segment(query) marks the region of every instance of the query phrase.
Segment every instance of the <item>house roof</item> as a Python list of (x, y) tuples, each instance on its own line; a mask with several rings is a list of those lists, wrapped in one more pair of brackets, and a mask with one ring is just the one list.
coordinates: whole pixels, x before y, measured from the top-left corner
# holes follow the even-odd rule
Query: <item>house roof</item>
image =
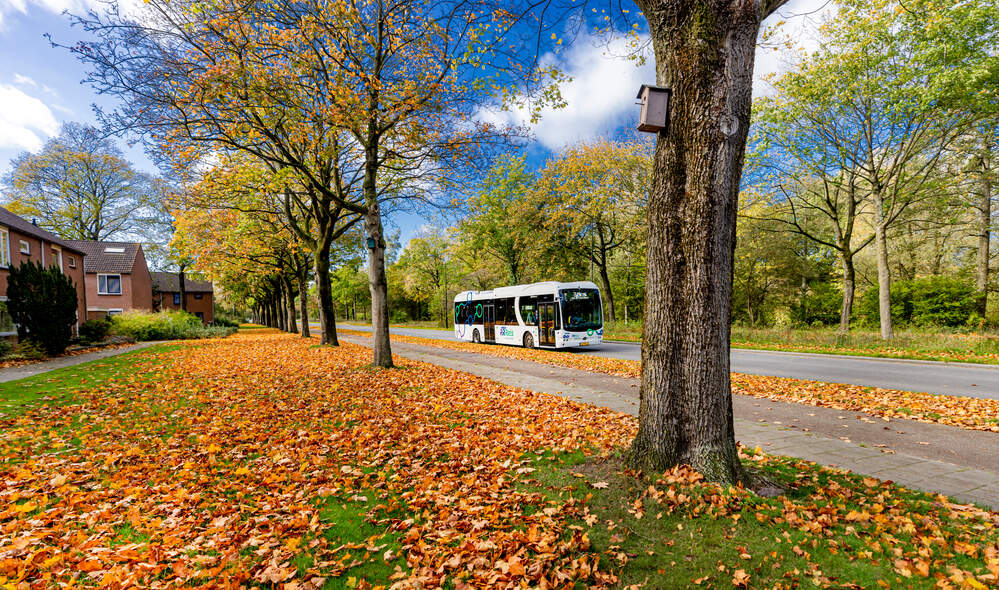
[(19, 216), (0, 206), (0, 224), (23, 234), (44, 240), (58, 245), (64, 248), (83, 254), (86, 252), (75, 246), (72, 241), (64, 240), (52, 233), (39, 227)]
[(66, 242), (86, 254), (84, 258), (84, 267), (85, 273), (107, 273), (130, 274), (132, 270), (137, 255), (141, 248), (139, 243), (119, 242), (70, 240)]
[[(179, 292), (179, 274), (170, 272), (152, 272), (151, 274), (154, 290), (163, 293)], [(213, 293), (213, 285), (211, 281), (194, 280), (185, 275), (185, 292), (196, 293)]]

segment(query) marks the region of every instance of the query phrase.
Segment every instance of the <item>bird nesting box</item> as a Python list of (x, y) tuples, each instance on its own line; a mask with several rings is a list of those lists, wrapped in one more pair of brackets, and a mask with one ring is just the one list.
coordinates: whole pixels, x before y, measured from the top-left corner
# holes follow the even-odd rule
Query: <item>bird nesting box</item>
[(640, 101), (641, 109), (638, 131), (654, 133), (664, 132), (668, 126), (671, 92), (670, 88), (642, 84), (637, 97)]

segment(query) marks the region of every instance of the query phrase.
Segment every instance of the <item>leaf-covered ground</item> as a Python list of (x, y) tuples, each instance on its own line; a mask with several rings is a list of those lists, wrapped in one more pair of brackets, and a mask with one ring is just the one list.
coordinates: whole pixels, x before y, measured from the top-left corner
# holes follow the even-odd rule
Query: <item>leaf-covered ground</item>
[(361, 346), (323, 347), (294, 336), (257, 331), (223, 339), (135, 353), (126, 360), (0, 387), (0, 403), (17, 392), (19, 403), (0, 405), (0, 588), (277, 585), (287, 588), (571, 588), (642, 585), (651, 589), (699, 583), (713, 587), (827, 585), (842, 587), (851, 579), (896, 587), (984, 587), (999, 576), (998, 515), (887, 485), (749, 451), (744, 459), (787, 487), (786, 497), (765, 499), (740, 489), (720, 489), (685, 469), (645, 478), (617, 469), (598, 471), (634, 436), (635, 419), (558, 397), (515, 389), (469, 375), (399, 358), (407, 366), (389, 371), (369, 369), (370, 350)]
[[(903, 418), (976, 430), (999, 432), (999, 400), (934, 394), (778, 377), (732, 373), (732, 393), (849, 411), (858, 411), (889, 418)], [(633, 378), (640, 377), (640, 362), (578, 354), (568, 351), (557, 351), (450, 341), (413, 336), (393, 335), (394, 340), (422, 345), (469, 351), (499, 357), (514, 358), (552, 365)], [(370, 336), (369, 332), (341, 330), (344, 334)]]

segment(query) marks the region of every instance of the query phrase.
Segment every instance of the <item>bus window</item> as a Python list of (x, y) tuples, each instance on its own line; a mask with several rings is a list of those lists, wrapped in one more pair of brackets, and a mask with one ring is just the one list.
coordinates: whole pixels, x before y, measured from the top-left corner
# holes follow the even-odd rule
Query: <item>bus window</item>
[(509, 305), (506, 298), (497, 298), (495, 301), (495, 323), (501, 325), (506, 324), (506, 319), (509, 309)]
[(534, 296), (525, 296), (519, 298), (519, 309), (521, 318), (526, 325), (537, 325), (537, 298)]
[(592, 289), (570, 289), (560, 291), (560, 297), (564, 329), (574, 331), (596, 330), (602, 328), (602, 318), (599, 291)]

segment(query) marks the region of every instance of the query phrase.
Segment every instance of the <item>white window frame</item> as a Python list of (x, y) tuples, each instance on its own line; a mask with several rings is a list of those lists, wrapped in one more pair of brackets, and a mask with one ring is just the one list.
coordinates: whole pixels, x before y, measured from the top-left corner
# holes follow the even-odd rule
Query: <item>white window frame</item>
[[(121, 274), (105, 273), (100, 273), (97, 275), (98, 285), (98, 295), (118, 296), (122, 295), (122, 283)], [(118, 279), (119, 291), (115, 293), (107, 291), (107, 277), (117, 277)], [(104, 291), (101, 287), (101, 282), (102, 276), (104, 279)]]
[(68, 266), (71, 268), (76, 268), (76, 257), (74, 256), (68, 256)]
[(10, 268), (11, 262), (10, 241), (9, 230), (5, 227), (0, 227), (0, 268)]
[(30, 256), (31, 252), (30, 242), (23, 240), (19, 240), (19, 249), (20, 253)]

